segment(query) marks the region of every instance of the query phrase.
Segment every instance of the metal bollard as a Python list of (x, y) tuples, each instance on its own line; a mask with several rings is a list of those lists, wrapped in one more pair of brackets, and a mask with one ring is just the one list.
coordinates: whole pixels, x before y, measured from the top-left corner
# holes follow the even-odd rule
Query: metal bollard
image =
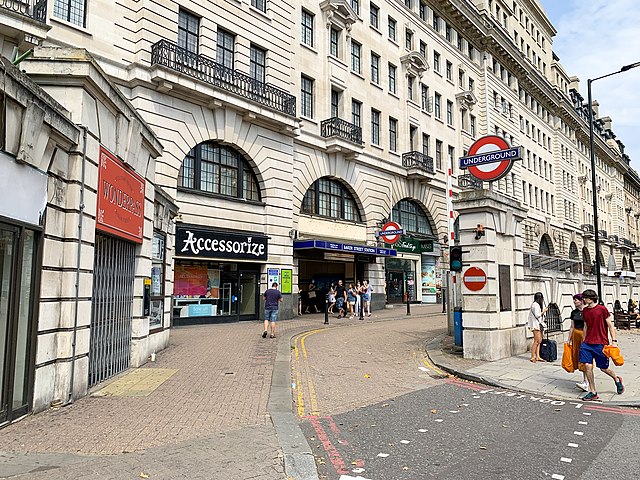
[(407, 293), (407, 301), (406, 305), (407, 309), (406, 315), (411, 315), (410, 302), (410, 297)]
[(441, 288), (442, 296), (442, 313), (446, 313), (446, 294), (444, 288)]
[(329, 324), (328, 308), (329, 306), (329, 295), (328, 292), (325, 296), (325, 301), (324, 320), (324, 324)]
[(359, 310), (359, 319), (360, 321), (364, 320), (364, 308), (363, 304), (362, 295), (360, 295)]

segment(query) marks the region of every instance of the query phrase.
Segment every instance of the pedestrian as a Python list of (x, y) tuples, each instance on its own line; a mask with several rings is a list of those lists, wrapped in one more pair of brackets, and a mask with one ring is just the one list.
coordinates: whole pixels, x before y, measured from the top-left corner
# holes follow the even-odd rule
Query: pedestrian
[(309, 285), (308, 290), (308, 303), (304, 313), (309, 313), (309, 307), (313, 306), (315, 313), (319, 313), (319, 310), (317, 306), (317, 293), (316, 286), (314, 280), (312, 280)]
[(371, 299), (372, 289), (367, 280), (363, 280), (363, 292), (362, 296), (363, 306), (363, 315), (365, 311), (368, 317), (372, 316), (371, 315), (371, 308), (370, 303)]
[(574, 308), (570, 315), (571, 325), (567, 342), (571, 348), (573, 364), (575, 369), (580, 370), (583, 374), (583, 381), (575, 384), (576, 386), (586, 392), (589, 392), (589, 386), (584, 365), (579, 362), (580, 348), (584, 340), (584, 322), (582, 312), (584, 305), (583, 297), (581, 293), (578, 293), (573, 296)]
[(355, 315), (359, 315), (362, 302), (361, 303), (362, 289), (362, 285), (361, 281), (358, 280), (355, 287), (356, 293), (355, 314)]
[(593, 366), (594, 359), (597, 367), (604, 373), (608, 375), (614, 380), (617, 394), (621, 394), (625, 391), (621, 376), (616, 375), (613, 369), (609, 368), (609, 359), (603, 352), (603, 347), (609, 343), (609, 334), (611, 338), (611, 343), (618, 347), (616, 331), (612, 321), (612, 316), (606, 307), (597, 303), (598, 299), (597, 293), (591, 289), (587, 289), (582, 294), (585, 306), (582, 311), (584, 321), (585, 337), (581, 347), (579, 360), (584, 364), (589, 387), (589, 391), (582, 397), (582, 401), (591, 401), (599, 399), (595, 384)]
[(355, 306), (357, 293), (353, 283), (349, 283), (349, 287), (347, 293), (347, 305), (349, 313), (349, 318), (353, 318), (355, 316), (354, 309)]
[(273, 281), (271, 288), (265, 291), (264, 295), (263, 295), (265, 303), (265, 311), (264, 330), (262, 335), (263, 339), (267, 337), (269, 328), (271, 332), (270, 338), (276, 338), (276, 323), (278, 319), (279, 303), (283, 301), (283, 297), (281, 293), (278, 289), (278, 283)]
[(336, 302), (336, 292), (335, 287), (333, 283), (331, 283), (328, 293), (328, 301), (329, 305), (328, 307), (328, 311), (329, 315), (334, 313), (334, 309)]
[(534, 338), (531, 348), (531, 356), (530, 361), (533, 362), (544, 361), (540, 356), (539, 352), (542, 339), (542, 331), (545, 325), (544, 320), (544, 316), (548, 308), (544, 306), (544, 300), (543, 295), (540, 291), (534, 294), (534, 300), (530, 308), (528, 319), (528, 327), (533, 333)]
[(344, 288), (342, 280), (338, 280), (338, 284), (336, 288), (336, 304), (335, 308), (339, 309), (338, 310), (338, 314), (337, 319), (341, 318), (342, 316), (346, 316), (345, 311), (345, 305), (347, 297), (346, 289)]

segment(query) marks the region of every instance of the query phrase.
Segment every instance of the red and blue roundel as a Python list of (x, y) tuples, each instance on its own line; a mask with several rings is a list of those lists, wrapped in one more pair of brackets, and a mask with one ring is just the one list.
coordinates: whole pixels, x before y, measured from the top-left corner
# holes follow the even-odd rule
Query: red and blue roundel
[(506, 175), (513, 165), (513, 161), (521, 158), (521, 149), (517, 147), (512, 148), (503, 137), (492, 135), (479, 138), (469, 149), (468, 156), (461, 159), (461, 168), (468, 168), (468, 172), (475, 177), (483, 181), (494, 181), (499, 179)]

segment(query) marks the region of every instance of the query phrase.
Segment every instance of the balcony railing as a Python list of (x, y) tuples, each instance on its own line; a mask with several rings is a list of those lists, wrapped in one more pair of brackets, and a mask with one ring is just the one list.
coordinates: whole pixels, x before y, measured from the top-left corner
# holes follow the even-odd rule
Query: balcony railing
[(0, 9), (9, 10), (19, 14), (33, 19), (42, 23), (46, 22), (47, 4), (47, 0), (0, 0)]
[(186, 49), (166, 40), (161, 40), (152, 46), (151, 64), (165, 66), (171, 69), (202, 81), (226, 91), (285, 114), (295, 116), (296, 110), (296, 98), (285, 91), (270, 84), (261, 82), (244, 73), (234, 70), (216, 62), (209, 57), (191, 52)]
[(590, 273), (590, 265), (582, 263), (582, 261), (557, 257), (552, 257), (538, 254), (523, 252), (524, 262), (524, 267), (526, 268), (547, 270), (568, 272), (575, 273)]
[(415, 168), (420, 169), (428, 173), (433, 174), (435, 173), (434, 164), (433, 158), (422, 153), (417, 151), (407, 152), (402, 154), (402, 163), (404, 168)]
[(356, 125), (348, 122), (338, 117), (332, 117), (321, 122), (321, 136), (325, 138), (336, 137), (360, 145), (362, 144), (362, 129)]
[(458, 175), (458, 186), (462, 189), (483, 189), (483, 181), (478, 179), (472, 175), (468, 174)]
[(592, 224), (583, 224), (582, 223), (581, 228), (585, 234), (586, 233), (593, 234), (594, 232), (594, 228)]
[(608, 239), (608, 232), (605, 230), (599, 230), (598, 233), (600, 242), (601, 241), (609, 240)]

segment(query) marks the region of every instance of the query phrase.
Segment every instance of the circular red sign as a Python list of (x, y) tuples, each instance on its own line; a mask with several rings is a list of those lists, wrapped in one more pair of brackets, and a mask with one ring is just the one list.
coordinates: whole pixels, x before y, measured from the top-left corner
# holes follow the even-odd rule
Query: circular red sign
[[(513, 164), (513, 160), (502, 161), (474, 166), (470, 166), (467, 171), (475, 177), (483, 181), (494, 181), (500, 179), (509, 171)], [(479, 139), (469, 148), (468, 156), (484, 154), (511, 148), (504, 138), (493, 135), (489, 135)]]
[(387, 231), (394, 231), (401, 230), (400, 225), (395, 222), (391, 221), (382, 226), (380, 233), (380, 236), (383, 237), (384, 241), (389, 244), (394, 244), (400, 239), (401, 235), (397, 234), (386, 235), (384, 232)]
[(463, 283), (469, 290), (474, 291), (478, 291), (485, 287), (487, 279), (486, 274), (482, 269), (475, 267), (469, 267), (465, 272), (463, 276)]

